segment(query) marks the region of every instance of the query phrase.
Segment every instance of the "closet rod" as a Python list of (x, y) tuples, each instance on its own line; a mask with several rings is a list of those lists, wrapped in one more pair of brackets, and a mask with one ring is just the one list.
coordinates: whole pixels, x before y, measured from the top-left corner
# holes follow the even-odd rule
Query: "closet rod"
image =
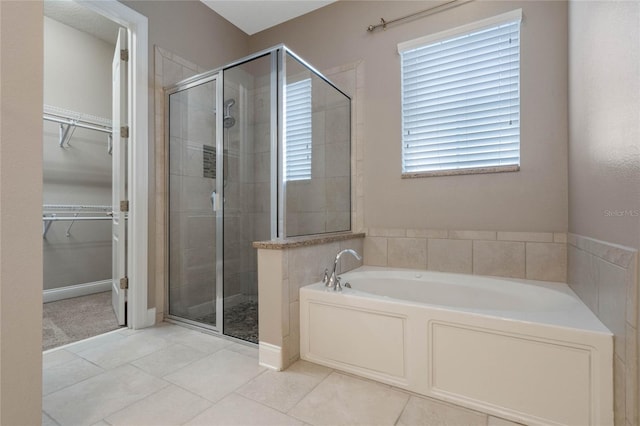
[(43, 221), (47, 222), (60, 221), (71, 221), (92, 220), (112, 220), (112, 217), (108, 216), (110, 217), (43, 217)]
[(81, 121), (82, 120), (67, 119), (54, 116), (46, 114), (44, 114), (43, 118), (48, 121), (50, 121), (62, 124), (98, 131), (110, 134), (112, 133), (112, 129), (108, 127), (93, 124)]

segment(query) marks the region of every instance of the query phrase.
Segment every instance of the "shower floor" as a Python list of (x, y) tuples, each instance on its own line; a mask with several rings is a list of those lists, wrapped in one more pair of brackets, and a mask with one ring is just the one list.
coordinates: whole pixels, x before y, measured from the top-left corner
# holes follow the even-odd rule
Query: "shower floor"
[[(236, 338), (258, 344), (258, 305), (257, 301), (246, 301), (225, 309), (223, 317), (224, 325), (224, 334)], [(197, 318), (197, 321), (215, 325), (216, 313), (213, 313)]]

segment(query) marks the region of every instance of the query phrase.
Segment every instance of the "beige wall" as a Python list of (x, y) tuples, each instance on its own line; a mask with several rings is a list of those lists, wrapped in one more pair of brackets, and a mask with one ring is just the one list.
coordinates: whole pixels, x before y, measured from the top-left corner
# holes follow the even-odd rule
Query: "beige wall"
[(42, 2), (1, 1), (0, 6), (0, 276), (0, 425), (36, 425), (41, 423), (42, 355), (42, 246), (41, 223), (42, 183), (42, 139), (43, 65), (43, 13)]
[[(560, 1), (548, 2), (488, 1), (478, 0), (448, 11), (399, 25), (371, 34), (366, 31), (367, 25), (379, 22), (380, 16), (389, 19), (428, 8), (436, 3), (431, 1), (385, 2), (341, 1), (253, 36), (250, 45), (252, 51), (283, 42), (319, 69), (325, 69), (363, 59), (365, 92), (364, 123), (364, 204), (365, 227), (498, 230), (503, 231), (567, 231), (567, 3)], [(499, 14), (522, 7), (523, 13), (521, 52), (521, 116), (521, 171), (516, 173), (441, 177), (401, 180), (401, 160), (400, 71), (397, 43)]]
[[(177, 53), (183, 58), (207, 70), (216, 68), (248, 54), (248, 36), (200, 2), (193, 0), (187, 1), (120, 1), (126, 5), (147, 17), (149, 26), (149, 80), (151, 85), (154, 80), (154, 58), (155, 46)], [(150, 185), (149, 200), (149, 235), (148, 270), (149, 274), (148, 301), (148, 308), (156, 307), (156, 286), (165, 286), (156, 277), (156, 265), (155, 222), (157, 213), (156, 198), (160, 189)], [(155, 120), (157, 112), (155, 106), (155, 91), (150, 90), (149, 109), (149, 141), (155, 141)], [(156, 182), (155, 172), (156, 151), (150, 144), (149, 157), (149, 182)], [(164, 76), (170, 81), (171, 76)]]
[(569, 100), (570, 104), (569, 219), (571, 232), (605, 241), (640, 249), (640, 3), (611, 1), (592, 2), (572, 1), (569, 9), (570, 71)]

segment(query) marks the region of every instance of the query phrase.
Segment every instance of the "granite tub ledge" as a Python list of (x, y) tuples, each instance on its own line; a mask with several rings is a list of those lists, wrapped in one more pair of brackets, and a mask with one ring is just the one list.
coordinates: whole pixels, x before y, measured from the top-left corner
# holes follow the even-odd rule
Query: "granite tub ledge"
[(285, 238), (281, 238), (270, 240), (253, 242), (253, 247), (259, 249), (265, 249), (280, 250), (308, 246), (326, 244), (334, 242), (361, 238), (365, 238), (365, 233), (352, 233), (347, 233), (324, 234)]

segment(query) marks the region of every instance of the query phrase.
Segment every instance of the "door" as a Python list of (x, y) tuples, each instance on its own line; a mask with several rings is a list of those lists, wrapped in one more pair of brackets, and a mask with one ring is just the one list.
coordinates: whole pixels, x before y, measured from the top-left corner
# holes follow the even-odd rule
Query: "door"
[(217, 262), (222, 253), (219, 247), (221, 239), (218, 224), (221, 207), (220, 186), (222, 182), (218, 179), (221, 165), (218, 161), (219, 147), (217, 143), (219, 129), (216, 114), (224, 114), (224, 107), (217, 104), (218, 80), (215, 75), (167, 91), (168, 123), (169, 201), (169, 231), (168, 236), (169, 274), (168, 310), (169, 317), (218, 331), (222, 312), (220, 308), (220, 268)]
[(126, 325), (126, 312), (125, 308), (126, 292), (128, 285), (126, 257), (126, 221), (128, 209), (127, 194), (126, 160), (128, 132), (127, 121), (127, 38), (127, 30), (120, 27), (112, 65), (112, 114), (113, 136), (112, 165), (112, 207), (113, 211), (112, 226), (112, 303), (119, 325)]

